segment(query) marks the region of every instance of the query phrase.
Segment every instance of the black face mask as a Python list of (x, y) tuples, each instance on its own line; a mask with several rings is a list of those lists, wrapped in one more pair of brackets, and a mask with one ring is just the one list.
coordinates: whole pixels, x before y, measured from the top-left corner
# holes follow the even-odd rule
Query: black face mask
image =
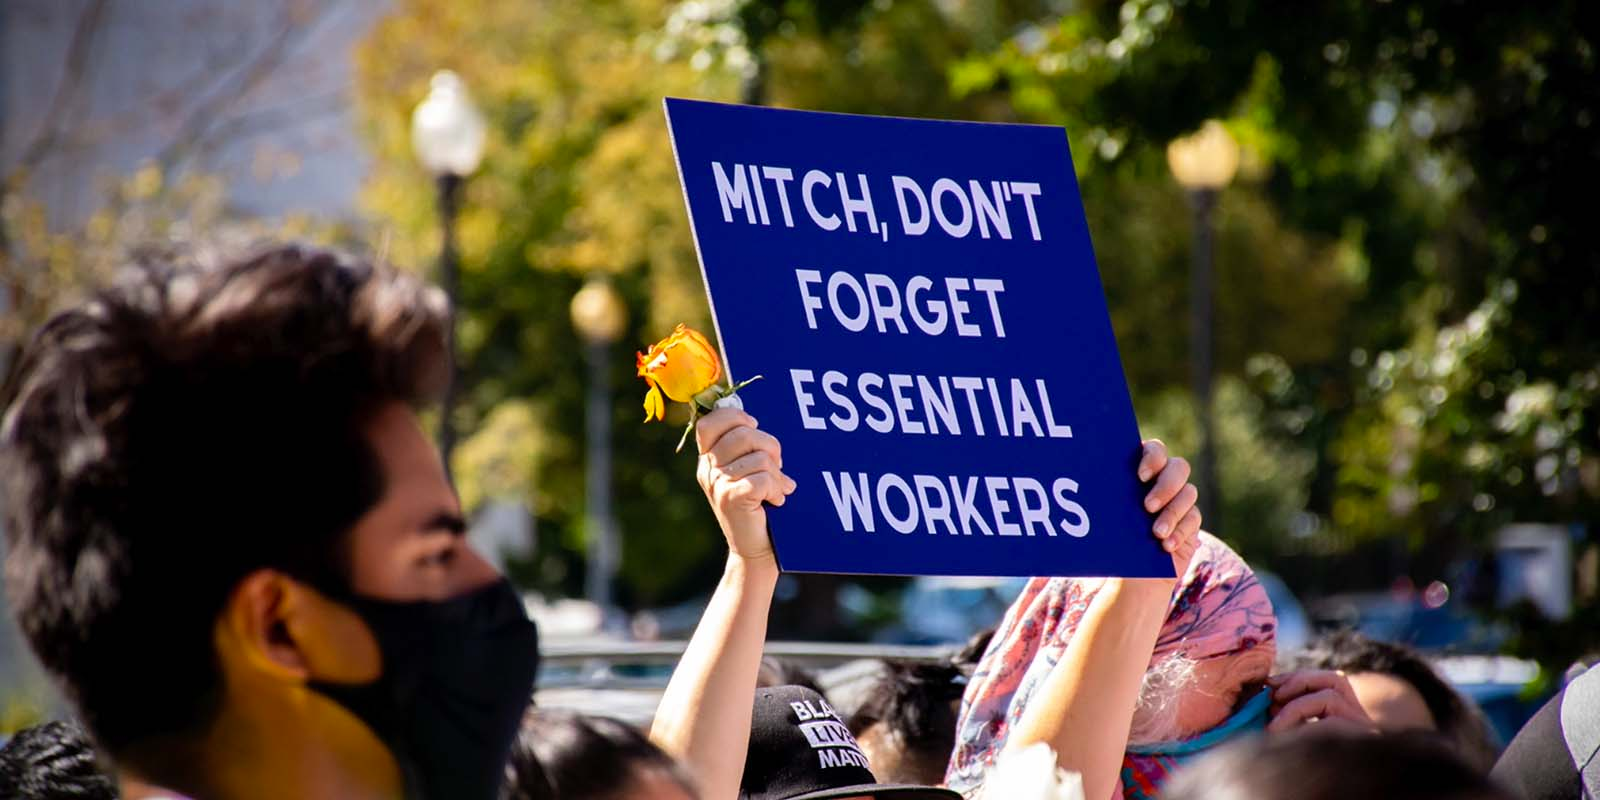
[(502, 581), (445, 602), (391, 602), (360, 596), (338, 598), (361, 617), (375, 637), (383, 658), (382, 674), (373, 683), (358, 685), (313, 682), (312, 688), (339, 703), (363, 721), (387, 744), (403, 772), (408, 797), (417, 800), (493, 800), (497, 797), (511, 746), (532, 693), (539, 658), (536, 626), (528, 618), (519, 596), (508, 582)]

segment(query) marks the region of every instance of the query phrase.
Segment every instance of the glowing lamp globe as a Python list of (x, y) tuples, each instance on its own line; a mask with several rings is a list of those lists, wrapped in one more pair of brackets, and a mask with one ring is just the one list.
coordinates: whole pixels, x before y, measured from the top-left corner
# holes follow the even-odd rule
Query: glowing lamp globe
[(1168, 164), (1177, 181), (1188, 190), (1219, 190), (1231, 182), (1237, 171), (1240, 159), (1240, 147), (1223, 124), (1216, 120), (1208, 120), (1196, 133), (1172, 141), (1167, 148)]
[(624, 303), (614, 288), (607, 282), (600, 280), (589, 280), (573, 297), (570, 307), (571, 318), (578, 333), (587, 341), (594, 343), (608, 344), (616, 341), (623, 334), (627, 321), (627, 311)]
[(417, 158), (428, 171), (439, 176), (468, 176), (478, 168), (484, 152), (487, 130), (485, 121), (458, 75), (448, 70), (441, 70), (432, 77), (428, 95), (414, 110), (412, 118), (412, 143)]

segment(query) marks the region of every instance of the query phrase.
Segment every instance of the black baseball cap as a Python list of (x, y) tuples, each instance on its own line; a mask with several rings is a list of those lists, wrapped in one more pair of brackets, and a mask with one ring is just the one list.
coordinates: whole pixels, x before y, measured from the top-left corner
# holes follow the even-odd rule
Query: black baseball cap
[(865, 757), (842, 719), (818, 692), (798, 685), (757, 689), (753, 712), (751, 736), (740, 790), (740, 800), (822, 800), (862, 796), (898, 800), (962, 800), (955, 791), (936, 787), (878, 784)]

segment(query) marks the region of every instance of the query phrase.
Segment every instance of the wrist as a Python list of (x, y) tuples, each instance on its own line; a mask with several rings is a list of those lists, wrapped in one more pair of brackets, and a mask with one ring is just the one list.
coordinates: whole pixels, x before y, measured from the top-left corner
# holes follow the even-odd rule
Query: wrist
[(1174, 579), (1109, 579), (1103, 591), (1105, 604), (1116, 613), (1125, 615), (1131, 613), (1137, 614), (1140, 618), (1148, 617), (1163, 621), (1171, 602), (1176, 584)]
[(1125, 594), (1147, 596), (1158, 596), (1169, 599), (1178, 584), (1178, 580), (1174, 578), (1124, 578), (1111, 580), (1119, 592)]
[(730, 551), (725, 567), (725, 579), (746, 583), (758, 581), (776, 583), (780, 571), (774, 552), (770, 551), (759, 555), (749, 556)]

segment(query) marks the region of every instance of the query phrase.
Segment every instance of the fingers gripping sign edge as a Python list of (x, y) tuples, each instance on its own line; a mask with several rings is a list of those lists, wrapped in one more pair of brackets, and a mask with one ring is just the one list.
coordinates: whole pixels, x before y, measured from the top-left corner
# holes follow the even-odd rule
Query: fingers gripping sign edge
[(1147, 482), (1155, 476), (1165, 467), (1169, 457), (1168, 449), (1162, 440), (1153, 438), (1143, 442), (1141, 446), (1141, 454), (1137, 472), (1139, 482)]

